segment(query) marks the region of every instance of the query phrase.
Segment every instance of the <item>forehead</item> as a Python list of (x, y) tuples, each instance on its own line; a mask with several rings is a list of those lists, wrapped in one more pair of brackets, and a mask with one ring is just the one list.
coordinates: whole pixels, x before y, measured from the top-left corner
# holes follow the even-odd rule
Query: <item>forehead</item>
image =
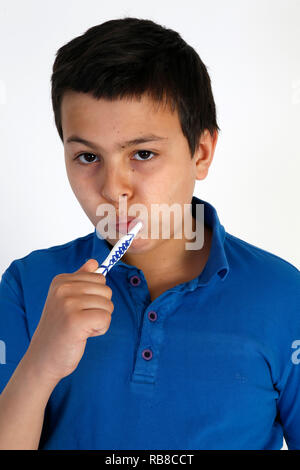
[(142, 95), (140, 99), (134, 98), (126, 98), (110, 100), (102, 98), (98, 99), (94, 98), (91, 94), (71, 91), (68, 90), (63, 96), (61, 107), (61, 116), (64, 138), (66, 138), (72, 133), (88, 133), (91, 138), (94, 136), (101, 134), (102, 136), (115, 134), (130, 134), (135, 135), (138, 133), (152, 132), (161, 135), (176, 136), (181, 130), (177, 109), (173, 113), (168, 104), (155, 102), (147, 95)]

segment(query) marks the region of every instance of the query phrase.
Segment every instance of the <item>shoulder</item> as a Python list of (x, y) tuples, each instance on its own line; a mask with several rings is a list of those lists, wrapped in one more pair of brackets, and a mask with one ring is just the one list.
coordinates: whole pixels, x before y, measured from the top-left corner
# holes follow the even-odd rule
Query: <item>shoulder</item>
[(245, 274), (254, 275), (260, 280), (264, 279), (268, 279), (274, 283), (279, 282), (295, 284), (299, 289), (300, 283), (300, 272), (296, 266), (279, 256), (269, 251), (254, 245), (227, 232), (225, 233), (224, 248), (230, 265), (234, 268), (238, 269)]
[(87, 259), (91, 257), (93, 242), (93, 233), (87, 235), (62, 244), (53, 246), (48, 248), (35, 250), (23, 257), (12, 261), (2, 275), (0, 286), (2, 286), (2, 296), (6, 296), (9, 288), (14, 297), (13, 302), (21, 305), (26, 317), (28, 333), (32, 335), (39, 321), (48, 293), (50, 284), (55, 276), (62, 273), (71, 273), (78, 269)]
[(269, 346), (280, 363), (287, 363), (292, 350), (291, 346), (294, 340), (300, 338), (300, 273), (296, 266), (277, 255), (243, 240), (226, 232), (224, 246), (229, 266), (229, 274), (225, 282), (228, 280), (226, 298), (230, 298), (231, 305), (237, 313), (237, 319), (241, 317), (242, 324), (248, 326), (254, 335), (259, 337), (262, 343)]
[(270, 318), (272, 322), (277, 322), (285, 324), (291, 320), (291, 325), (297, 326), (297, 330), (300, 334), (300, 271), (291, 263), (277, 255), (247, 242), (226, 232), (224, 243), (224, 247), (229, 266), (228, 284), (230, 291), (246, 305), (250, 308), (255, 317)]
[(89, 234), (62, 244), (52, 246), (47, 248), (34, 250), (22, 257), (12, 261), (5, 271), (2, 276), (12, 283), (19, 282), (25, 285), (31, 283), (35, 283), (35, 287), (44, 280), (46, 283), (57, 274), (64, 272), (72, 272), (85, 262), (86, 258), (90, 257), (93, 241), (93, 233)]

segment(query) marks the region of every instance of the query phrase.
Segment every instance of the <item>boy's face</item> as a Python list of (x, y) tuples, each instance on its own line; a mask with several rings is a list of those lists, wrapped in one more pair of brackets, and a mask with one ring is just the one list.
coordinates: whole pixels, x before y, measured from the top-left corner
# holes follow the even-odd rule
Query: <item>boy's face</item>
[[(125, 194), (127, 201), (127, 215), (132, 204), (143, 204), (147, 209), (148, 217), (148, 234), (151, 231), (151, 204), (171, 204), (178, 203), (182, 206), (191, 203), (196, 179), (205, 179), (212, 159), (217, 137), (216, 133), (213, 139), (207, 130), (201, 140), (202, 143), (191, 160), (188, 143), (182, 132), (177, 112), (172, 113), (168, 108), (159, 107), (145, 94), (140, 101), (123, 99), (111, 101), (103, 99), (97, 100), (89, 94), (69, 91), (64, 94), (61, 109), (66, 169), (68, 178), (73, 191), (81, 206), (95, 227), (104, 216), (96, 215), (96, 209), (101, 204), (111, 204), (115, 209), (116, 215), (124, 215), (119, 212), (119, 197)], [(142, 251), (146, 251), (167, 240), (151, 239), (143, 239), (136, 237), (131, 246)], [(151, 134), (164, 138), (161, 140), (145, 142), (122, 148), (117, 144)], [(93, 143), (94, 147), (76, 142), (66, 142), (74, 135)], [(117, 238), (106, 238), (112, 245), (124, 234), (117, 232)]]

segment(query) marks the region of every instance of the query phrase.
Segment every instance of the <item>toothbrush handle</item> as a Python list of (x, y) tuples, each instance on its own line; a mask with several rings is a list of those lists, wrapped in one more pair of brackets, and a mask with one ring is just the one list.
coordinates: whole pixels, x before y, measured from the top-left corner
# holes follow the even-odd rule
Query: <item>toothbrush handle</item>
[(108, 272), (126, 252), (137, 234), (142, 227), (142, 222), (138, 222), (129, 233), (120, 239), (113, 248), (105, 260), (98, 268), (95, 272), (103, 274), (105, 277)]
[(128, 237), (128, 235), (119, 240), (119, 241), (114, 247), (111, 251), (108, 256), (105, 260), (98, 268), (98, 269), (94, 272), (103, 274), (105, 277), (108, 272), (126, 252), (128, 249), (134, 237), (134, 235), (130, 233)]

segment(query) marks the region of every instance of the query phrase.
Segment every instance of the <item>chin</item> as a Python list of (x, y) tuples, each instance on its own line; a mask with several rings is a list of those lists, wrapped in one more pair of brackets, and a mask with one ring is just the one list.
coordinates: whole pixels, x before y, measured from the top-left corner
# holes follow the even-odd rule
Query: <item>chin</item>
[[(131, 243), (130, 247), (128, 248), (127, 253), (134, 254), (140, 254), (145, 253), (151, 251), (151, 249), (153, 249), (154, 244), (152, 240), (150, 239), (134, 238), (134, 239)], [(118, 242), (121, 237), (121, 235), (120, 234), (120, 238), (115, 239), (111, 242), (109, 242), (114, 244), (114, 245)]]

